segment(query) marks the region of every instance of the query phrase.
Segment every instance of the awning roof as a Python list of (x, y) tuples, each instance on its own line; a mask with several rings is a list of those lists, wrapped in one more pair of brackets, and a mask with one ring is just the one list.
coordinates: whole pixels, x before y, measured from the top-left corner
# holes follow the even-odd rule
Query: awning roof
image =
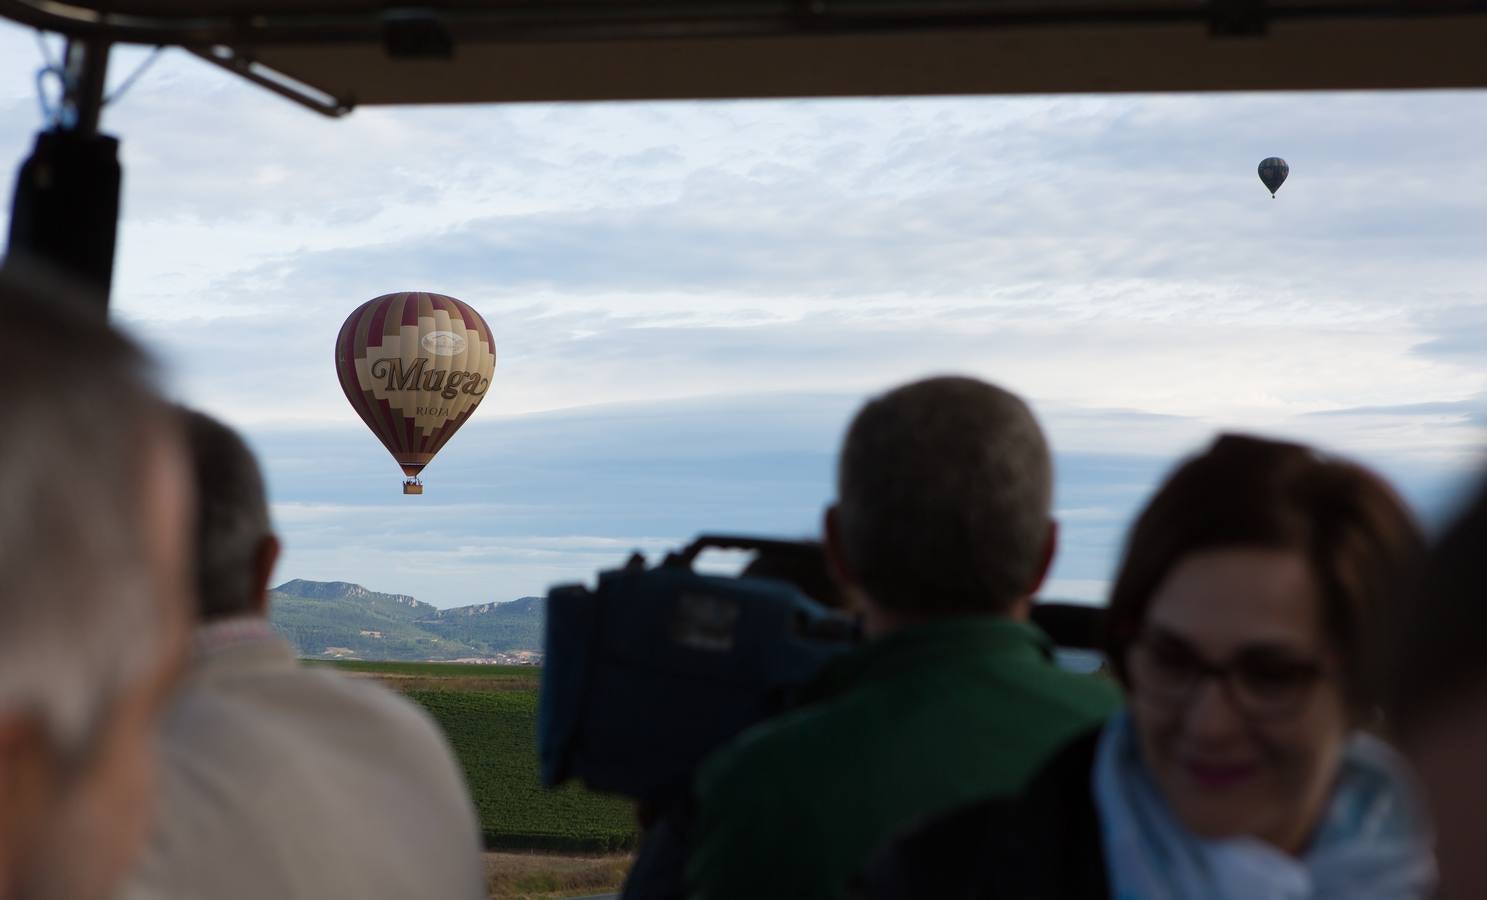
[(568, 2), (441, 0), (439, 7), (391, 7), (362, 0), (0, 0), (0, 15), (50, 30), (117, 41), (181, 45), (260, 78), (279, 80), (274, 72), (328, 95), (335, 105), (581, 100), (1011, 93), (1479, 87), (1487, 85), (1487, 17), (1452, 3), (1222, 0), (1177, 3), (1172, 0), (853, 0), (638, 2), (623, 0)]

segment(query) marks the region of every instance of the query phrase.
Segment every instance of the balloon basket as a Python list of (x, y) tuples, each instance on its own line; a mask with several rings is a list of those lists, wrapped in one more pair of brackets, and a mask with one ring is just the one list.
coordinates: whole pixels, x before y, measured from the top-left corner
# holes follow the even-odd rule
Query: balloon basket
[(423, 484), (418, 478), (411, 478), (403, 481), (403, 492), (406, 496), (414, 494), (419, 495), (423, 494)]

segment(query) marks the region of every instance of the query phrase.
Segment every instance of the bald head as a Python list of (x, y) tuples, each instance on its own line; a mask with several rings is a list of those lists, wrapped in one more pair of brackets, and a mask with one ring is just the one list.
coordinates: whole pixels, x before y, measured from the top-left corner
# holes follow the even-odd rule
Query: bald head
[(971, 377), (937, 377), (905, 385), (870, 401), (852, 422), (840, 457), (834, 531), (843, 567), (875, 606), (907, 615), (1005, 614), (1038, 586), (1051, 550), (1052, 465), (1047, 442), (1029, 408), (1018, 396)]

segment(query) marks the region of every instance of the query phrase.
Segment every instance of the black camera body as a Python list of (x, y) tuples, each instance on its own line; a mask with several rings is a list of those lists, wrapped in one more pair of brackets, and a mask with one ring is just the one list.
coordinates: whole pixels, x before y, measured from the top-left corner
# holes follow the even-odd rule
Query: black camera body
[(594, 790), (622, 795), (650, 804), (665, 804), (685, 790), (698, 764), (711, 751), (751, 725), (789, 708), (796, 693), (832, 658), (850, 649), (860, 639), (855, 618), (816, 603), (787, 582), (768, 578), (719, 576), (696, 572), (692, 564), (703, 549), (800, 550), (804, 545), (754, 538), (705, 536), (649, 569), (638, 555), (623, 568), (601, 572), (594, 591), (580, 585), (558, 585), (549, 590), (538, 731), (542, 783), (550, 787), (575, 777)]

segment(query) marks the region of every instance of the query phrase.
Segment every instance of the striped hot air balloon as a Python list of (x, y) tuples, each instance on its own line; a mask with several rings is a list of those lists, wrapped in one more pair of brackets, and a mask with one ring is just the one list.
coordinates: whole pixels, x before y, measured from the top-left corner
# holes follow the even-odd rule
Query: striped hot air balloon
[(405, 475), (404, 494), (422, 494), (421, 471), (477, 408), (490, 387), (497, 354), (489, 326), (471, 306), (457, 299), (435, 293), (405, 292), (382, 295), (359, 306), (345, 321), (336, 340), (335, 359), (339, 381), (349, 402), (402, 468)]

